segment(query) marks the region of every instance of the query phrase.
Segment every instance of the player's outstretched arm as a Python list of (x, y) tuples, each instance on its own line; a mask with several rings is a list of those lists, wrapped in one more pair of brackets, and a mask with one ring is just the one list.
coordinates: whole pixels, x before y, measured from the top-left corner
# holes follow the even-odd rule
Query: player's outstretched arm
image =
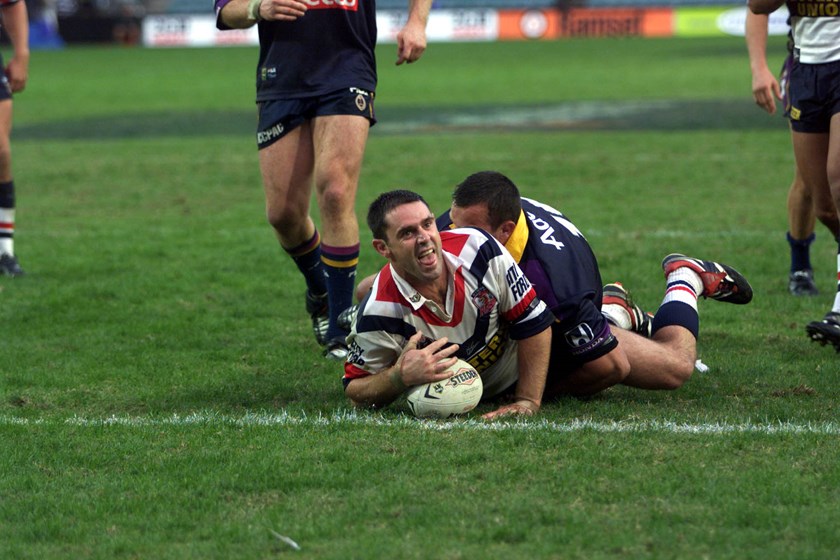
[(530, 416), (539, 411), (546, 381), (550, 356), (551, 340), (551, 328), (547, 328), (540, 333), (518, 341), (518, 356), (519, 377), (515, 393), (515, 401), (511, 404), (505, 405), (494, 411), (486, 414), (482, 418), (492, 420), (509, 416)]

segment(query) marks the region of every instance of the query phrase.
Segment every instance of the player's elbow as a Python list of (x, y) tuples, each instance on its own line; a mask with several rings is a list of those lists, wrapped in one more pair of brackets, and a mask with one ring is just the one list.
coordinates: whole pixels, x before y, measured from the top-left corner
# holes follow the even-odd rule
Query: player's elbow
[(349, 382), (345, 388), (345, 395), (348, 399), (350, 403), (354, 408), (363, 409), (369, 409), (380, 408), (385, 406), (389, 403), (381, 399), (376, 395), (370, 393), (358, 380)]

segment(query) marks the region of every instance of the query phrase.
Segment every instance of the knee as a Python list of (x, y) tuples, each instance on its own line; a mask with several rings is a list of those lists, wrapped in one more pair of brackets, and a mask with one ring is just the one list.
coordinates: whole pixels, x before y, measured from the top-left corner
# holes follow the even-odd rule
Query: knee
[(0, 174), (7, 175), (11, 167), (11, 149), (8, 141), (0, 141)]
[(614, 350), (605, 356), (587, 364), (584, 368), (593, 378), (597, 378), (604, 387), (608, 387), (622, 383), (630, 373), (631, 367), (629, 360), (624, 352)]
[(266, 214), (267, 220), (273, 229), (282, 234), (294, 231), (300, 227), (300, 224), (304, 222), (308, 216), (307, 212), (292, 208), (288, 206), (269, 206), (266, 210)]
[(661, 390), (675, 390), (679, 389), (690, 379), (693, 374), (694, 368), (694, 362), (685, 362), (676, 366), (667, 374), (661, 377)]
[(622, 383), (626, 377), (631, 373), (631, 366), (629, 361), (626, 356), (622, 353), (621, 359), (615, 360), (610, 377), (615, 380), (615, 384)]
[(333, 174), (318, 184), (317, 189), (319, 206), (322, 212), (328, 215), (336, 215), (353, 211), (355, 202), (355, 197), (356, 185), (346, 174), (342, 173)]

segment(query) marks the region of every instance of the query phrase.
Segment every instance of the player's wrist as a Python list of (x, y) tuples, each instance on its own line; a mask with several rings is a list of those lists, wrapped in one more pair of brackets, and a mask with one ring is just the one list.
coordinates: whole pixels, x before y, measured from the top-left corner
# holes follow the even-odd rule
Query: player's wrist
[(527, 397), (515, 395), (514, 405), (522, 408), (528, 410), (531, 414), (535, 413), (539, 411), (541, 405), (540, 401), (536, 400)]
[(389, 379), (392, 385), (397, 389), (403, 391), (408, 388), (403, 379), (402, 375), (401, 360), (392, 368), (389, 374)]
[(262, 0), (248, 0), (248, 6), (247, 13), (249, 19), (257, 22), (262, 21), (262, 17), (260, 11)]

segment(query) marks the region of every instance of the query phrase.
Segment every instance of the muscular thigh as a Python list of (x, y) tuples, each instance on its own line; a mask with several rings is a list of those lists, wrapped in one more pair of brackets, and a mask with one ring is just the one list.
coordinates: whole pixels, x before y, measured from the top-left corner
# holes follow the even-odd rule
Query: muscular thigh
[(831, 121), (830, 136), (828, 145), (827, 166), (827, 172), (832, 191), (840, 191), (840, 112), (833, 115)]
[(804, 132), (792, 130), (791, 135), (796, 163), (803, 179), (817, 197), (819, 191), (828, 192), (827, 164), (829, 133)]
[(341, 186), (355, 188), (361, 169), (370, 125), (367, 119), (352, 115), (329, 115), (316, 117), (312, 122), (315, 157), (315, 184), (321, 190), (329, 187), (337, 182), (345, 184)]
[(259, 150), (260, 167), (265, 191), (268, 213), (272, 213), (294, 208), (298, 214), (308, 214), (308, 208), (312, 190), (312, 174), (314, 158), (312, 149), (311, 130), (309, 123), (303, 123), (266, 147)]
[(12, 99), (0, 100), (0, 181), (5, 182), (11, 180), (11, 157), (10, 136), (12, 125)]

